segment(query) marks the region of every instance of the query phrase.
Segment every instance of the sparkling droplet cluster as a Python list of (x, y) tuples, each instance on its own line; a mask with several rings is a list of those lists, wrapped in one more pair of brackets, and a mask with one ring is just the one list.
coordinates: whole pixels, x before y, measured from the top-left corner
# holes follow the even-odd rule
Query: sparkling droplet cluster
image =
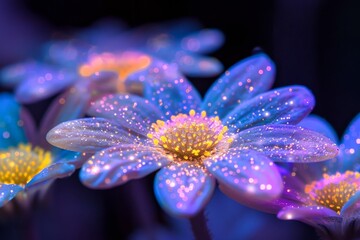
[(166, 153), (172, 156), (174, 160), (183, 161), (200, 161), (221, 149), (227, 149), (227, 147), (233, 140), (231, 136), (227, 133), (228, 129), (227, 126), (223, 126), (222, 123), (218, 117), (207, 117), (205, 111), (202, 111), (201, 114), (197, 114), (194, 110), (190, 110), (189, 115), (185, 114), (179, 114), (175, 116), (171, 116), (171, 119), (165, 122), (160, 120), (152, 124), (153, 131), (146, 136), (153, 140), (154, 145), (163, 148)]
[(19, 144), (17, 148), (11, 147), (5, 151), (0, 151), (0, 183), (7, 184), (15, 184), (23, 186), (29, 181), (38, 173), (43, 169), (51, 164), (52, 160), (50, 152), (44, 150), (38, 147), (32, 148), (31, 144)]
[(322, 179), (319, 181), (315, 181), (305, 186), (305, 193), (309, 194), (309, 199), (319, 204), (327, 207), (333, 210), (339, 214), (341, 210), (344, 205), (356, 192), (360, 190), (360, 173), (351, 171), (347, 171), (343, 174), (339, 173), (332, 175), (324, 174)]

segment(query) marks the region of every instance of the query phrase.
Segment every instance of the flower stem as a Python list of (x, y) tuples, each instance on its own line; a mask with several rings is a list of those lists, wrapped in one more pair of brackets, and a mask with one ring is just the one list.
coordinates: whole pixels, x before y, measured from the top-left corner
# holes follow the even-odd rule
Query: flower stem
[(192, 231), (194, 236), (196, 240), (212, 240), (210, 232), (207, 226), (207, 220), (205, 216), (203, 209), (201, 212), (189, 219), (190, 221)]

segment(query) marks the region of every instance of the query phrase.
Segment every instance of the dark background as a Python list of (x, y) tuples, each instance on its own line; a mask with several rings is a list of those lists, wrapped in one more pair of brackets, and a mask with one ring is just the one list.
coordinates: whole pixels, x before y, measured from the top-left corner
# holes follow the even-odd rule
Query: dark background
[[(226, 37), (225, 45), (213, 54), (223, 63), (226, 69), (239, 60), (250, 55), (255, 47), (261, 47), (277, 64), (277, 76), (275, 86), (295, 84), (305, 85), (313, 91), (317, 101), (314, 112), (327, 119), (334, 127), (340, 136), (353, 117), (360, 112), (360, 94), (359, 90), (360, 52), (360, 2), (355, 0), (349, 1), (302, 0), (236, 1), (223, 0), (216, 2), (209, 2), (204, 0), (192, 1), (170, 1), (164, 2), (156, 1), (134, 0), (123, 1), (117, 0), (92, 1), (85, 0), (0, 0), (0, 66), (20, 60), (32, 53), (41, 42), (51, 39), (56, 33), (66, 30), (87, 27), (97, 20), (106, 17), (114, 17), (122, 20), (132, 28), (149, 22), (160, 22), (188, 17), (198, 20), (204, 27), (221, 29)], [(39, 229), (44, 223), (44, 228), (54, 229), (54, 225), (65, 228), (62, 234), (69, 235), (66, 239), (100, 239), (117, 239), (127, 236), (137, 225), (136, 219), (126, 206), (126, 200), (119, 200), (123, 194), (129, 194), (129, 186), (124, 186), (113, 190), (95, 191), (84, 188), (79, 184), (76, 175), (68, 179), (59, 181), (53, 186), (49, 205), (41, 210), (36, 224)], [(198, 79), (191, 79), (203, 94), (216, 78)], [(314, 232), (308, 227), (299, 223), (302, 234), (308, 234), (308, 239), (316, 239)], [(160, 222), (167, 222), (160, 210), (156, 208), (155, 215)], [(278, 227), (285, 230), (288, 223), (279, 221)], [(151, 179), (148, 184), (150, 195), (152, 186)], [(294, 238), (300, 236), (298, 232), (293, 232)], [(151, 198), (152, 204), (157, 205)], [(125, 218), (118, 217), (123, 214)], [(51, 214), (46, 215), (49, 210)]]

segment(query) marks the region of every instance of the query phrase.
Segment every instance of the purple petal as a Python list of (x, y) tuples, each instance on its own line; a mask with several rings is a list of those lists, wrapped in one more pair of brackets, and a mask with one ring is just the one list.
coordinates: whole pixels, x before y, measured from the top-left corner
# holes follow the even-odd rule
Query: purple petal
[(181, 40), (181, 44), (183, 49), (186, 50), (193, 52), (202, 53), (207, 53), (215, 51), (223, 45), (225, 38), (222, 32), (216, 29), (204, 29), (199, 31), (198, 31), (188, 35)]
[(208, 160), (205, 163), (206, 167), (215, 177), (218, 181), (220, 185), (225, 185), (227, 189), (231, 189), (237, 196), (241, 196), (241, 198), (236, 200), (240, 202), (250, 199), (256, 200), (267, 199), (273, 199), (281, 194), (283, 186), (281, 177), (276, 167), (271, 160), (270, 160), (264, 155), (254, 151), (243, 151), (239, 149), (230, 148), (227, 153), (221, 155)]
[(151, 124), (162, 118), (162, 115), (158, 108), (145, 99), (134, 95), (124, 95), (118, 94), (112, 95), (110, 94), (103, 97), (99, 100), (95, 102), (91, 103), (91, 106), (88, 111), (88, 115), (99, 117), (103, 117), (113, 121), (120, 125), (125, 129), (128, 129), (139, 134), (145, 135), (149, 132), (149, 128)]
[(33, 60), (27, 60), (29, 61), (22, 62), (7, 66), (1, 69), (0, 74), (0, 83), (2, 86), (9, 87), (14, 87), (21, 83), (25, 78), (37, 71), (43, 69), (44, 65)]
[(160, 205), (170, 214), (181, 217), (190, 217), (196, 215), (201, 210), (202, 210), (209, 200), (214, 190), (215, 184), (215, 179), (205, 172), (201, 167), (186, 163), (180, 164), (172, 164), (161, 169), (156, 175), (154, 185), (155, 195)]
[(241, 104), (226, 116), (224, 120), (232, 131), (237, 131), (260, 125), (276, 123), (279, 124), (296, 124), (306, 116), (308, 115), (314, 106), (314, 98), (310, 91), (303, 87), (297, 86), (293, 86), (289, 87), (286, 87), (273, 90), (257, 96)]
[(114, 123), (102, 118), (85, 118), (61, 123), (49, 131), (46, 137), (47, 141), (54, 146), (68, 150), (79, 152), (95, 152), (118, 144), (129, 143), (133, 143), (141, 140), (141, 136), (131, 132)]
[(153, 59), (151, 66), (144, 70), (133, 74), (126, 80), (126, 84), (131, 84), (142, 83), (144, 88), (143, 93), (144, 97), (150, 101), (162, 111), (164, 115), (169, 116), (188, 111), (192, 109), (199, 110), (201, 99), (199, 94), (189, 81), (182, 75), (179, 72), (175, 64), (169, 64)]
[(274, 80), (275, 70), (275, 65), (267, 55), (263, 54), (259, 54), (243, 60), (236, 64), (223, 74), (213, 85), (207, 93), (203, 102), (202, 108), (212, 115), (214, 114), (219, 116), (220, 118), (225, 116), (229, 112), (245, 100), (249, 99), (262, 92), (266, 91), (271, 87)]
[(301, 207), (286, 207), (281, 210), (277, 215), (278, 218), (284, 220), (298, 220), (308, 224), (316, 227), (319, 225), (327, 225), (332, 222), (335, 222), (336, 219), (341, 220), (341, 217), (334, 211), (330, 209), (325, 207), (315, 206), (305, 206)]
[(305, 118), (300, 122), (297, 125), (310, 130), (318, 132), (322, 134), (332, 140), (333, 142), (338, 143), (338, 138), (335, 130), (334, 129), (326, 120), (319, 116), (312, 114)]
[(360, 114), (358, 114), (351, 122), (345, 131), (345, 133), (342, 139), (340, 147), (340, 156), (341, 162), (343, 165), (344, 169), (349, 169), (360, 170), (360, 168), (359, 163), (357, 163), (360, 158)]
[(0, 184), (0, 207), (4, 206), (7, 202), (13, 199), (19, 192), (24, 190), (21, 186), (13, 184)]
[(45, 67), (22, 81), (16, 90), (16, 97), (20, 102), (25, 103), (33, 103), (51, 96), (57, 93), (67, 87), (71, 84), (76, 80), (76, 74), (77, 73), (63, 70), (55, 69), (51, 67)]
[(273, 125), (268, 125), (251, 128), (240, 132), (236, 135), (233, 145), (243, 149), (249, 149), (258, 151), (268, 156), (271, 160), (281, 162), (317, 162), (335, 157), (338, 153), (338, 147), (328, 138), (320, 134), (294, 125), (275, 124)]
[(108, 148), (102, 151), (98, 152), (85, 163), (81, 169), (80, 176), (81, 181), (87, 186), (91, 188), (109, 188), (120, 185), (130, 180), (141, 178), (155, 171), (168, 163), (169, 160), (162, 154), (155, 149), (148, 146), (127, 144), (128, 145), (120, 145)]
[(44, 169), (39, 173), (34, 176), (29, 183), (26, 184), (26, 188), (29, 188), (34, 186), (35, 185), (44, 183), (50, 180), (53, 180), (70, 176), (75, 170), (75, 166), (68, 164), (64, 162), (57, 162)]

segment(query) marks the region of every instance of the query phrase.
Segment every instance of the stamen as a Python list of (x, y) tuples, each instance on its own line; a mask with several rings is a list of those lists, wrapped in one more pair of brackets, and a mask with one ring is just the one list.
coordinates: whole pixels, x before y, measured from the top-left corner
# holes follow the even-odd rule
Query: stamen
[(31, 144), (19, 144), (17, 148), (11, 147), (5, 151), (0, 151), (0, 183), (7, 184), (15, 184), (23, 186), (27, 183), (38, 173), (46, 167), (52, 163), (51, 153), (42, 149), (38, 147), (32, 148)]
[(229, 145), (233, 140), (231, 136), (227, 133), (229, 127), (221, 125), (222, 123), (218, 117), (207, 117), (205, 110), (198, 114), (194, 110), (190, 110), (188, 115), (186, 114), (179, 114), (175, 116), (171, 116), (170, 119), (166, 122), (159, 120), (152, 124), (153, 131), (147, 135), (153, 141), (154, 145), (160, 147), (168, 154), (172, 156), (172, 159), (179, 161), (200, 161), (214, 154), (221, 152), (229, 147)]

